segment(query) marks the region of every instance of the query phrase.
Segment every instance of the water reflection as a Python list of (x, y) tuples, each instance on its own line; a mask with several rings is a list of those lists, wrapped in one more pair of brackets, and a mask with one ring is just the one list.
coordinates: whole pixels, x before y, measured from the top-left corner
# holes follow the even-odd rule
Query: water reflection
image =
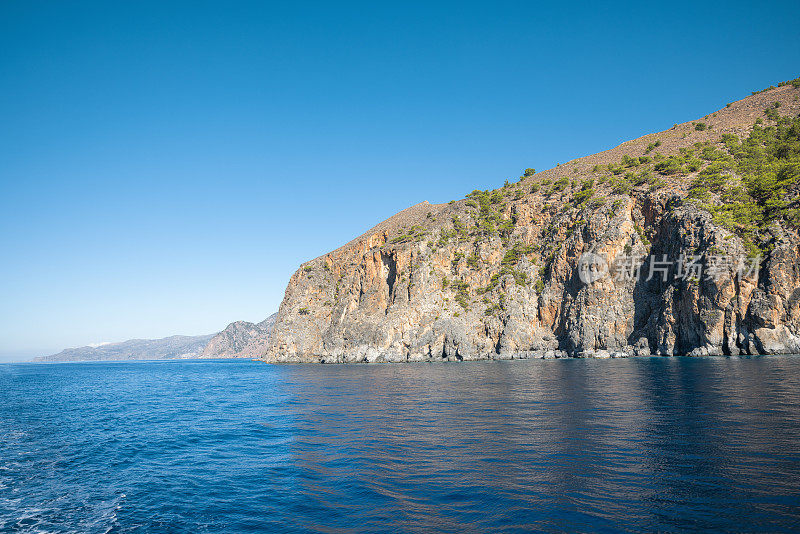
[[(454, 528), (467, 522), (493, 529), (510, 525), (547, 530), (620, 528), (628, 524), (647, 529), (717, 529), (752, 523), (779, 529), (796, 520), (800, 468), (797, 451), (800, 412), (791, 392), (797, 390), (798, 359), (707, 359), (651, 358), (616, 361), (586, 360), (346, 367), (294, 367), (296, 406), (303, 407), (298, 439), (293, 443), (295, 467), (308, 478), (304, 490), (320, 508), (335, 502), (345, 502), (345, 512), (327, 524), (346, 528), (355, 515), (361, 521), (395, 520), (418, 528)], [(315, 530), (322, 526), (314, 520), (304, 525)]]

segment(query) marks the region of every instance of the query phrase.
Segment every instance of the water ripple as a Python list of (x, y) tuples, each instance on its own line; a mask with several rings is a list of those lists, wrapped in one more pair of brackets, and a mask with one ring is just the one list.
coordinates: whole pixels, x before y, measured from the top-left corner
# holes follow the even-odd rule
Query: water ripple
[(250, 531), (353, 532), (694, 531), (698, 530), (793, 531), (800, 529), (800, 357), (762, 358), (655, 358), (603, 361), (581, 360), (402, 365), (324, 366), (271, 366), (250, 362), (134, 362), (45, 365), (11, 364), (0, 367), (0, 532), (246, 532)]

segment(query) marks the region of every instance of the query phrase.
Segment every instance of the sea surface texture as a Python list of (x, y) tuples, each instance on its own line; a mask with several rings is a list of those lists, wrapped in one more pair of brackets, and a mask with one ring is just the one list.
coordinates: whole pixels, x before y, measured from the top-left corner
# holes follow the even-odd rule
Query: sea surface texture
[(791, 531), (800, 528), (800, 357), (758, 357), (754, 358), (655, 358), (333, 366), (311, 365), (276, 366), (246, 361), (186, 361), (0, 365), (0, 532), (411, 532), (634, 531)]

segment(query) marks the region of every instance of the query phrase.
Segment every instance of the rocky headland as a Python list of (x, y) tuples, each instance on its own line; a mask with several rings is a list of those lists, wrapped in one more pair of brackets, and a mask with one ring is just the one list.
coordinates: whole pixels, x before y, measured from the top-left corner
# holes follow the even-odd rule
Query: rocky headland
[(209, 341), (200, 354), (199, 358), (232, 358), (253, 357), (261, 354), (265, 351), (277, 314), (273, 314), (262, 322), (254, 323), (243, 321), (237, 321), (230, 324), (222, 331), (217, 334)]
[[(800, 79), (764, 90), (701, 118), (624, 143), (611, 150), (571, 161), (541, 173), (527, 168), (520, 177), (493, 191), (473, 191), (464, 199), (436, 205), (423, 202), (402, 211), (338, 249), (301, 265), (290, 280), (270, 337), (258, 354), (267, 362), (383, 362), (568, 357), (616, 357), (634, 355), (719, 355), (800, 353)], [(224, 341), (234, 354), (245, 345)]]

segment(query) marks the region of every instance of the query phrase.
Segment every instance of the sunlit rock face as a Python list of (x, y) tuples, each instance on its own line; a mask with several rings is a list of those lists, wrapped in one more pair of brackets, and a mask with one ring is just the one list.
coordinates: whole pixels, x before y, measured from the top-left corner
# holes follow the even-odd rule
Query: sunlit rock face
[[(771, 120), (762, 111), (778, 100), (781, 116), (798, 116), (798, 87), (786, 86), (747, 98), (704, 118), (705, 130), (687, 123), (628, 142), (606, 152), (578, 159), (539, 174), (531, 173), (493, 192), (474, 192), (465, 199), (438, 206), (424, 202), (404, 210), (343, 247), (303, 264), (290, 280), (270, 338), (260, 356), (269, 362), (379, 362), (571, 357), (615, 357), (650, 354), (673, 355), (800, 353), (800, 240), (794, 227), (776, 221), (760, 235), (764, 255), (760, 259), (738, 229), (713, 218), (708, 205), (689, 194), (698, 176), (714, 162), (707, 146), (724, 152), (723, 133), (747, 138), (756, 119)], [(677, 172), (658, 162), (670, 162), (670, 156), (683, 159)]]

